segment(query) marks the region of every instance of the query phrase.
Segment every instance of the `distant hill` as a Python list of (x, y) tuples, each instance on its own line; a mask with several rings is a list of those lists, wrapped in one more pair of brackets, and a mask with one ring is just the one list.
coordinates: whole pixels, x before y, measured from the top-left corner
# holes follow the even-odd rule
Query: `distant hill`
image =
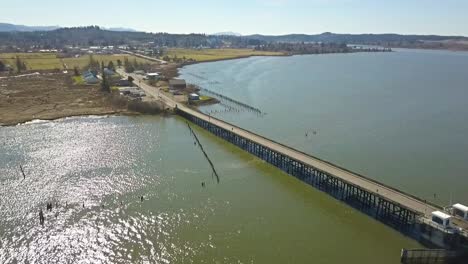
[(313, 42), (336, 43), (350, 43), (354, 44), (379, 43), (393, 43), (406, 42), (431, 41), (461, 40), (468, 40), (468, 37), (460, 36), (449, 36), (427, 35), (411, 35), (389, 34), (340, 34), (325, 32), (325, 33), (313, 35), (299, 34), (293, 34), (277, 36), (259, 35), (254, 35), (246, 36), (244, 37), (269, 42)]
[(137, 32), (137, 30), (129, 28), (119, 27), (113, 27), (109, 28), (102, 28), (110, 31), (123, 32)]
[(15, 31), (19, 32), (23, 32), (42, 31), (47, 31), (54, 30), (60, 28), (59, 26), (32, 26), (18, 25), (6, 23), (0, 23), (0, 32), (15, 32)]
[[(63, 27), (57, 26), (34, 26), (18, 25), (7, 23), (0, 23), (0, 32), (24, 32), (45, 31), (50, 31), (58, 29)], [(120, 27), (112, 27), (108, 28), (102, 28), (110, 31), (125, 32), (136, 32), (136, 30), (135, 29)]]
[(230, 32), (230, 31), (228, 32), (221, 32), (212, 34), (210, 35), (219, 36), (242, 36), (242, 34), (234, 32)]

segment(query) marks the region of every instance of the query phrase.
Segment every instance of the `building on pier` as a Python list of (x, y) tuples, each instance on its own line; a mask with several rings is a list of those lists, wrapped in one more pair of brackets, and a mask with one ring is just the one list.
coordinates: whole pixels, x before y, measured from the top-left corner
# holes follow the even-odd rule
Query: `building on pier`
[(464, 220), (468, 220), (468, 207), (464, 205), (457, 203), (452, 206), (452, 210), (454, 215), (463, 218)]

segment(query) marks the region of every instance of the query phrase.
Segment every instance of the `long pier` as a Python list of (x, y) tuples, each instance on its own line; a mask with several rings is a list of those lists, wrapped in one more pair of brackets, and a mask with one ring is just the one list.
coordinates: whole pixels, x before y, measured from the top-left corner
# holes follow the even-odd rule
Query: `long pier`
[(373, 203), (377, 207), (382, 206), (377, 214), (388, 213), (388, 210), (401, 212), (400, 217), (403, 222), (411, 222), (417, 215), (429, 217), (432, 211), (441, 210), (435, 205), (430, 204), (411, 195), (388, 186), (315, 157), (277, 142), (223, 121), (188, 108), (179, 106), (178, 110), (178, 114), (214, 134), (274, 165), (288, 173), (299, 178), (308, 183), (316, 183), (322, 188), (334, 188), (341, 189), (343, 198), (350, 196), (357, 196), (362, 202)]
[[(173, 99), (162, 93), (156, 88), (142, 82), (139, 86), (150, 95), (161, 100), (169, 107), (174, 109), (181, 116), (197, 125), (271, 164), (291, 175), (312, 186), (377, 219), (418, 240), (431, 243), (436, 246), (453, 249), (460, 248), (468, 249), (468, 222), (453, 217), (453, 222), (457, 231), (441, 228), (431, 222), (431, 212), (444, 209), (443, 208), (412, 195), (336, 165), (295, 149), (224, 121), (197, 111), (181, 104), (177, 104)], [(133, 74), (134, 79), (142, 78)], [(120, 71), (123, 76), (128, 75)]]
[[(431, 218), (431, 212), (444, 209), (407, 193), (341, 167), (267, 138), (234, 125), (184, 106), (177, 105), (176, 110), (178, 114), (184, 118), (246, 151), (275, 166), (289, 174), (323, 191), (355, 208), (404, 233), (419, 239), (425, 234), (429, 234), (430, 239), (433, 233), (427, 223)], [(448, 235), (442, 229), (442, 236), (449, 235), (450, 239), (443, 238), (446, 242), (447, 247), (457, 247), (461, 244), (465, 244), (468, 240), (466, 223), (458, 221), (461, 229), (461, 235), (452, 233)]]

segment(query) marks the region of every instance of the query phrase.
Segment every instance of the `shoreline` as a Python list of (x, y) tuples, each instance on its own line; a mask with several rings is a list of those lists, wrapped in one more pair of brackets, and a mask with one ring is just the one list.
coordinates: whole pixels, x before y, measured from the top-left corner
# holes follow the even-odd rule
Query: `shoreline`
[(214, 62), (227, 61), (240, 59), (244, 59), (254, 57), (291, 57), (295, 55), (296, 54), (285, 54), (281, 55), (251, 55), (228, 58), (217, 59), (205, 61), (200, 61), (186, 62), (174, 65), (176, 70), (176, 74), (174, 76), (170, 76), (169, 79), (172, 78), (178, 78), (180, 75), (179, 70), (184, 67), (187, 66), (198, 64)]
[(42, 117), (26, 119), (19, 119), (16, 121), (8, 122), (4, 123), (0, 123), (0, 128), (5, 127), (10, 127), (19, 125), (23, 125), (29, 122), (38, 121), (54, 121), (62, 119), (77, 117), (90, 117), (95, 116), (99, 117), (106, 116), (139, 116), (146, 115), (141, 113), (136, 112), (116, 111), (111, 111), (105, 112), (106, 111), (99, 113), (85, 113), (79, 114), (81, 113), (65, 115), (60, 115), (48, 117)]
[(271, 55), (250, 55), (240, 56), (228, 58), (212, 59), (214, 60), (199, 61), (187, 62), (181, 63), (181, 67), (189, 65), (204, 63), (214, 62), (225, 61), (240, 59), (250, 58), (253, 57), (288, 57), (296, 55), (294, 54), (289, 54), (283, 53), (285, 54)]

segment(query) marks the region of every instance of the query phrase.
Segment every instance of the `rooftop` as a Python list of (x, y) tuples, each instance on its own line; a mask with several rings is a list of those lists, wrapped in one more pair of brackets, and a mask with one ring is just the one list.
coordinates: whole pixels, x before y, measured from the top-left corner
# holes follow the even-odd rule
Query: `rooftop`
[(451, 217), (451, 216), (447, 214), (440, 211), (436, 211), (432, 212), (432, 215), (437, 217), (443, 220), (450, 219)]
[(185, 80), (181, 79), (173, 79), (169, 81), (169, 84), (172, 85), (186, 85), (186, 84)]
[(452, 207), (462, 211), (464, 212), (468, 212), (468, 207), (464, 205), (457, 203), (456, 205), (455, 203)]

